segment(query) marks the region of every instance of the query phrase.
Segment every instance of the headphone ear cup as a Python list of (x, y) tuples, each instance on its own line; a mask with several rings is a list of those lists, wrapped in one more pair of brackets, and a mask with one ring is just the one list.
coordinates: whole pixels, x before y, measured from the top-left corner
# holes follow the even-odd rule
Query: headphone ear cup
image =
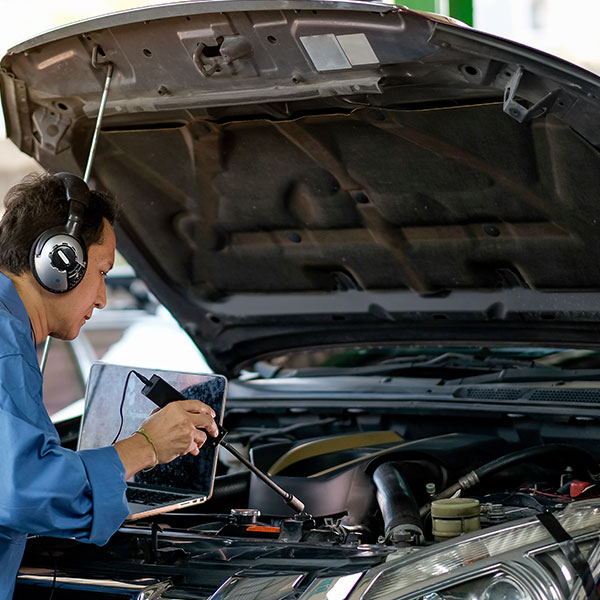
[(85, 275), (87, 264), (87, 256), (84, 242), (65, 232), (64, 227), (56, 227), (42, 233), (33, 245), (30, 254), (30, 267), (34, 276), (43, 288), (54, 293), (63, 293), (71, 290), (78, 285)]

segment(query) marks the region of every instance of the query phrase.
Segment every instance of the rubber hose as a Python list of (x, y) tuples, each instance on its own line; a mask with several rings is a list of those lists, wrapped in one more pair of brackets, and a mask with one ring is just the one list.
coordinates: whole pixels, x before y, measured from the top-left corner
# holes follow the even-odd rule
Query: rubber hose
[[(588, 452), (578, 447), (566, 444), (549, 444), (524, 449), (503, 456), (485, 464), (471, 472), (467, 477), (471, 476), (471, 483), (456, 483), (445, 489), (435, 496), (436, 499), (448, 498), (454, 495), (457, 491), (469, 489), (478, 481), (488, 478), (495, 473), (522, 462), (557, 453), (563, 456), (567, 455), (578, 463), (583, 463), (593, 481), (598, 481), (600, 468), (596, 459)], [(421, 508), (420, 512), (422, 516), (427, 510), (427, 505)]]
[(374, 472), (373, 481), (377, 490), (377, 499), (384, 521), (384, 528), (386, 540), (397, 541), (399, 534), (407, 533), (411, 536), (423, 537), (423, 529), (417, 504), (400, 470), (400, 464), (392, 462), (382, 463)]
[(572, 458), (578, 464), (583, 464), (593, 480), (596, 480), (600, 471), (598, 461), (588, 452), (578, 447), (567, 444), (549, 444), (529, 448), (511, 453), (494, 460), (476, 469), (475, 474), (481, 479), (488, 477), (492, 474), (518, 463), (539, 457), (551, 454), (558, 454)]

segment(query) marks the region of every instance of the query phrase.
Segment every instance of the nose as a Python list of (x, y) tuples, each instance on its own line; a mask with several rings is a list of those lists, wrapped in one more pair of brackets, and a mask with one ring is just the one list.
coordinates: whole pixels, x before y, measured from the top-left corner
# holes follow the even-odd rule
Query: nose
[(98, 309), (103, 309), (106, 305), (106, 286), (104, 277), (103, 277), (100, 285), (98, 291), (97, 297), (94, 305)]

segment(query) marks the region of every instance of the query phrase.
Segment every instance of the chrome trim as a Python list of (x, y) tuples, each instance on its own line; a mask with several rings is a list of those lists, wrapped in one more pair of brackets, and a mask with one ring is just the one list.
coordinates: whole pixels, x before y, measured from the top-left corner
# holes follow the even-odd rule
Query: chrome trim
[(364, 575), (364, 572), (358, 572), (352, 574), (318, 578), (313, 581), (300, 597), (299, 600), (331, 600), (333, 597), (336, 600), (345, 600), (354, 588), (359, 579)]
[(207, 600), (279, 600), (289, 596), (303, 578), (304, 573), (288, 575), (257, 577), (249, 577), (237, 576), (231, 577), (223, 584)]
[(131, 598), (138, 600), (159, 600), (164, 592), (172, 586), (170, 581), (145, 580), (129, 581), (121, 581), (105, 579), (92, 579), (76, 577), (58, 576), (54, 579), (54, 574), (47, 575), (19, 574), (17, 580), (18, 585), (51, 587), (74, 591), (89, 592), (106, 592), (117, 589), (123, 592), (131, 592)]

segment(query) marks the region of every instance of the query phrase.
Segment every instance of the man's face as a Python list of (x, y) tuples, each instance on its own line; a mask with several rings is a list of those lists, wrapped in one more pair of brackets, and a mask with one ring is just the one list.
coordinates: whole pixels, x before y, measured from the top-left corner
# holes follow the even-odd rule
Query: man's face
[(91, 316), (94, 308), (104, 308), (106, 301), (105, 276), (113, 266), (116, 246), (116, 241), (113, 228), (105, 218), (101, 243), (91, 245), (88, 249), (88, 260), (87, 269), (84, 277), (77, 287), (67, 293), (59, 295), (53, 295), (52, 310), (49, 320), (50, 334), (54, 337), (65, 340), (70, 340), (76, 338), (81, 328)]

